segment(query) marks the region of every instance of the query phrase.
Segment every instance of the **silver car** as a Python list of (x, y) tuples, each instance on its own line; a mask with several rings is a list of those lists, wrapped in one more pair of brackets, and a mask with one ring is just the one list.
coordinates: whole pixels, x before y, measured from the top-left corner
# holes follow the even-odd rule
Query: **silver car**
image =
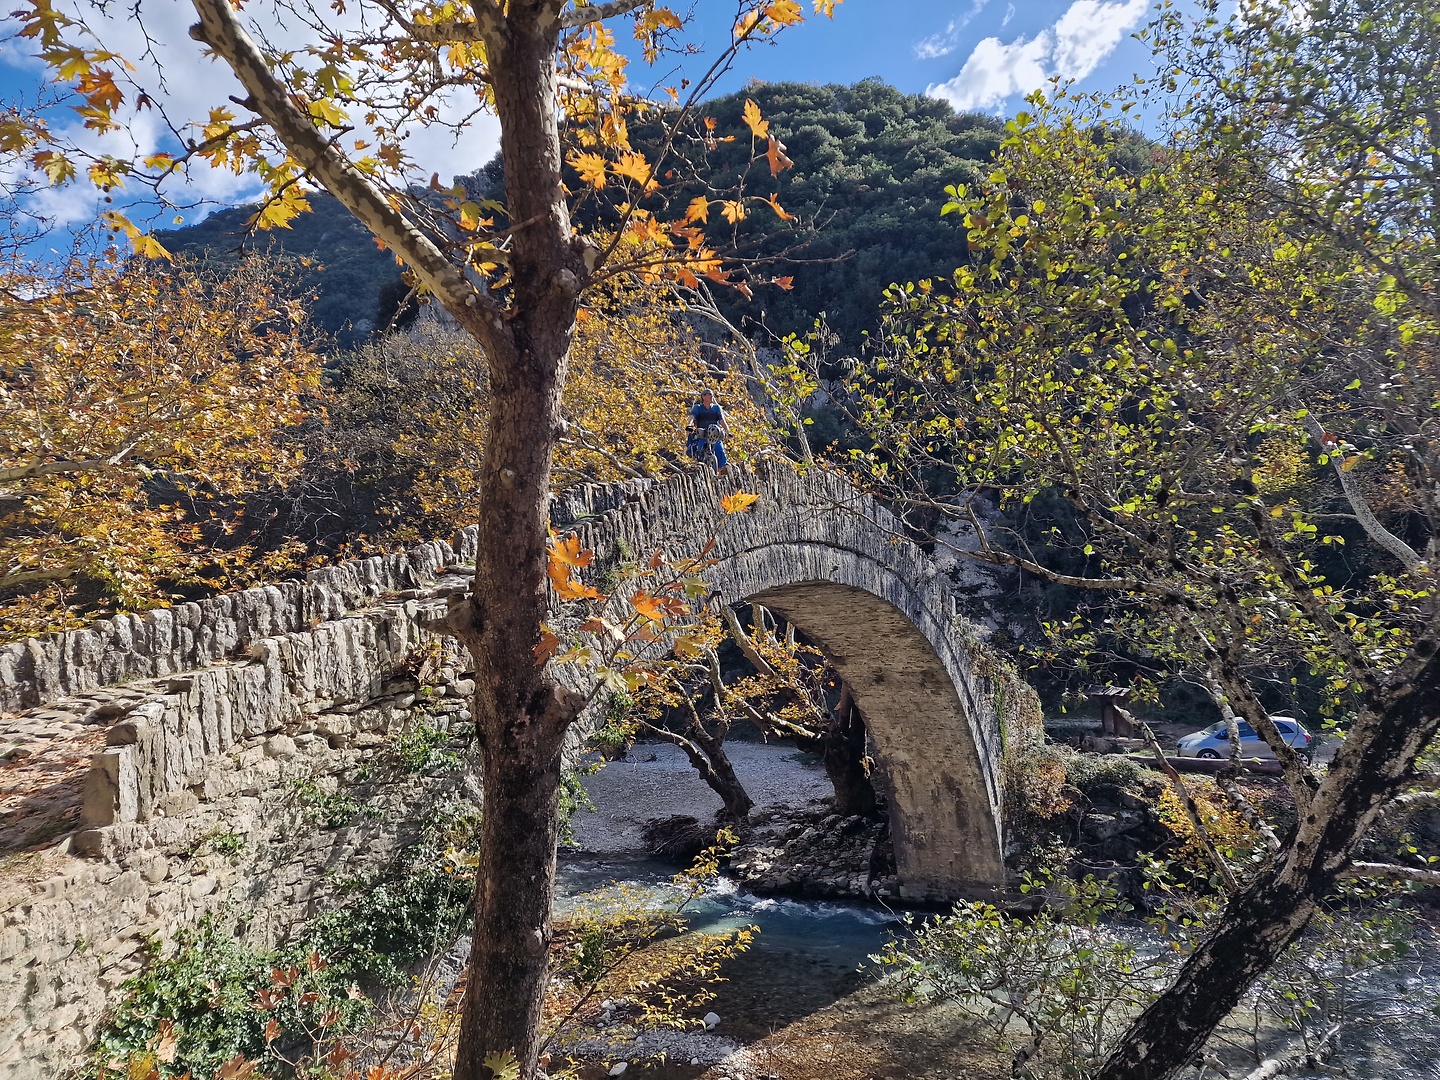
[[(1180, 738), (1177, 744), (1178, 756), (1217, 759), (1230, 756), (1230, 745), (1225, 722), (1217, 722), (1209, 727)], [(1311, 757), (1312, 736), (1295, 718), (1274, 715), (1273, 721), (1287, 744), (1295, 749), (1300, 758), (1308, 762)], [(1269, 746), (1247, 721), (1237, 720), (1241, 743), (1239, 756), (1243, 758), (1273, 759), (1275, 755)]]

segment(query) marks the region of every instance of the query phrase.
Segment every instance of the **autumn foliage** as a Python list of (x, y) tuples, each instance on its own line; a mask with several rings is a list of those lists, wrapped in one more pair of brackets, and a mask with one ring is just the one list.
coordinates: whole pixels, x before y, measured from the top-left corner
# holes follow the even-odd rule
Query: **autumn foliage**
[[(374, 508), (355, 508), (354, 528), (366, 534), (364, 543), (425, 541), (476, 520), (490, 402), (483, 354), (472, 338), (438, 321), (423, 320), (408, 330), (374, 342), (346, 360), (328, 405), (328, 421), (311, 442), (315, 467), (341, 471), (373, 489)], [(552, 484), (557, 491), (584, 482), (605, 482), (661, 474), (683, 463), (684, 423), (703, 386), (715, 387), (732, 433), (730, 451), (741, 460), (776, 444), (775, 430), (738, 370), (716, 370), (724, 360), (686, 325), (680, 303), (632, 281), (613, 280), (593, 291), (580, 313), (563, 407), (566, 426), (556, 451)]]
[(177, 585), (225, 586), (268, 568), (244, 545), (226, 546), (222, 538), (238, 524), (244, 494), (293, 476), (301, 455), (280, 435), (306, 415), (306, 398), (318, 385), (321, 359), (308, 343), (302, 304), (283, 297), (273, 269), (256, 259), (224, 275), (190, 267), (101, 260), (71, 263), (56, 282), (14, 267), (0, 275), (0, 578), (0, 635), (15, 636), (75, 623), (76, 595), (105, 608), (130, 609), (168, 604)]

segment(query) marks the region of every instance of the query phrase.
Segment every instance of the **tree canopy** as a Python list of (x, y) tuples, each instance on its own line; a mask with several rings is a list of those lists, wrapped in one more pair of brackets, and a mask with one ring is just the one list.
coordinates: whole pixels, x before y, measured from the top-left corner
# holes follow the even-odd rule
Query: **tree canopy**
[(172, 589), (185, 584), (233, 585), (274, 567), (244, 548), (222, 542), (240, 523), (245, 495), (295, 476), (302, 459), (284, 433), (306, 416), (321, 373), (301, 301), (285, 298), (282, 281), (264, 260), (248, 259), (229, 271), (104, 260), (69, 263), (59, 280), (11, 269), (0, 280), (0, 532), (0, 625), (7, 636), (36, 633), (72, 623), (71, 602), (98, 590), (106, 607), (133, 608), (169, 603)]
[[(1035, 99), (1010, 123), (994, 166), (977, 184), (953, 184), (945, 211), (965, 225), (971, 256), (950, 275), (891, 290), (882, 340), (849, 380), (846, 406), (872, 442), (854, 458), (866, 476), (902, 503), (971, 520), (971, 498), (986, 489), (1013, 503), (1059, 494), (1086, 525), (1083, 570), (1063, 574), (993, 537), (982, 556), (1079, 588), (1125, 598), (1129, 621), (1103, 616), (1153, 657), (1208, 684), (1228, 717), (1248, 720), (1279, 759), (1301, 821), (1250, 879), (1233, 883), (1226, 916), (1116, 1045), (1097, 1075), (1107, 1080), (1176, 1076), (1264, 969), (1298, 937), (1383, 808), (1423, 778), (1416, 767), (1440, 726), (1440, 610), (1438, 606), (1440, 335), (1433, 299), (1435, 152), (1432, 121), (1440, 8), (1384, 2), (1295, 4), (1248, 4), (1231, 20), (1212, 2), (1198, 28), (1174, 11), (1156, 25), (1174, 91), (1184, 93), (1175, 131), (1143, 172), (1117, 167), (1111, 153), (1118, 138), (1095, 101)], [(1281, 737), (1258, 692), (1265, 680), (1298, 664), (1317, 677), (1347, 736), (1325, 774), (1316, 774)], [(1344, 541), (1337, 515), (1372, 549), (1362, 574), (1324, 557)], [(1390, 867), (1409, 880), (1437, 880), (1432, 868)]]

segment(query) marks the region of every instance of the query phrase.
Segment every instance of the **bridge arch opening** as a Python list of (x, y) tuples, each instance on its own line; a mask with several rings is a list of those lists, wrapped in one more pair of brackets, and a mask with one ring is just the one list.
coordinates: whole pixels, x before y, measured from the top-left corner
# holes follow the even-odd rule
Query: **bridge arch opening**
[[(761, 603), (795, 625), (821, 648), (852, 691), (884, 769), (901, 896), (943, 902), (1004, 884), (1001, 765), (1006, 738), (1038, 738), (1039, 701), (1013, 670), (980, 641), (975, 627), (960, 616), (948, 577), (909, 539), (890, 511), (833, 471), (770, 460), (731, 467), (723, 478), (697, 471), (669, 479), (581, 489), (551, 510), (553, 520), (579, 525), (583, 543), (618, 564), (640, 551), (694, 551), (697, 538), (710, 537), (703, 577), (723, 604)], [(722, 495), (738, 490), (759, 496), (747, 512), (735, 514)]]
[(950, 671), (926, 635), (896, 605), (864, 589), (831, 581), (807, 581), (758, 589), (743, 599), (764, 605), (801, 630), (823, 650), (827, 659), (848, 685), (873, 741), (889, 800), (890, 824), (902, 897), (917, 900), (943, 900), (1004, 884), (1004, 871), (993, 769), (985, 769), (967, 710)]

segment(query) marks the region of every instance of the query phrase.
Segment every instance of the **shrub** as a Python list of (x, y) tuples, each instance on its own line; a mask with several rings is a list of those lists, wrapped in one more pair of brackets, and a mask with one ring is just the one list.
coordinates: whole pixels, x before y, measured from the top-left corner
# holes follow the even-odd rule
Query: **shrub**
[(1066, 779), (1071, 786), (1088, 795), (1099, 787), (1106, 785), (1133, 791), (1141, 791), (1154, 783), (1153, 773), (1123, 755), (1102, 755), (1066, 750)]
[(237, 1054), (249, 1058), (274, 1058), (273, 1046), (309, 1042), (311, 1032), (335, 1033), (353, 1027), (370, 1013), (370, 1000), (355, 991), (344, 969), (329, 965), (319, 954), (301, 947), (278, 952), (257, 949), (223, 934), (214, 919), (205, 919), (194, 930), (180, 933), (174, 955), (154, 962), (122, 985), (124, 996), (100, 1034), (90, 1074), (100, 1075), (114, 1062), (130, 1063), (134, 1055), (151, 1057), (160, 1078), (193, 1074), (196, 1080), (206, 1080)]

